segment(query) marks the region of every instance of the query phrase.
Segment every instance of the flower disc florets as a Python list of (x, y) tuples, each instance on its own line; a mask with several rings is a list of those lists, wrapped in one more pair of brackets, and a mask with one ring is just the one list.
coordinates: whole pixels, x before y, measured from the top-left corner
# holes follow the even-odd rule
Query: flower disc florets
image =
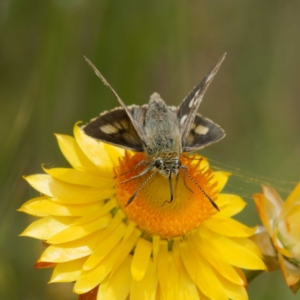
[(206, 161), (199, 156), (191, 158), (182, 156), (181, 161), (183, 165), (187, 166), (188, 172), (205, 192), (200, 189), (196, 185), (183, 171), (179, 170), (178, 176), (172, 176), (172, 185), (174, 197), (170, 202), (170, 188), (168, 179), (157, 172), (145, 185), (138, 194), (132, 203), (127, 205), (128, 200), (143, 184), (151, 174), (151, 171), (142, 176), (122, 184), (122, 181), (125, 181), (141, 173), (146, 168), (143, 165), (133, 169), (138, 163), (144, 159), (144, 154), (135, 154), (127, 153), (120, 161), (120, 165), (116, 169), (117, 199), (130, 220), (136, 223), (139, 228), (151, 235), (158, 235), (163, 238), (172, 238), (186, 234), (199, 226), (204, 221), (209, 218), (217, 212), (210, 202), (208, 196), (214, 201), (217, 200), (217, 192), (216, 188), (217, 184), (214, 179), (213, 172), (209, 169)]

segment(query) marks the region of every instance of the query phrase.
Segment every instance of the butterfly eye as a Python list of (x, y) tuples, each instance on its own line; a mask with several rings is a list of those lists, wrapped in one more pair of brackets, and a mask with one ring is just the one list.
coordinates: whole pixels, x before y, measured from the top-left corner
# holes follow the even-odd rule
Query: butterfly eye
[(163, 163), (164, 162), (160, 159), (157, 159), (155, 162), (155, 167), (158, 169), (162, 167)]

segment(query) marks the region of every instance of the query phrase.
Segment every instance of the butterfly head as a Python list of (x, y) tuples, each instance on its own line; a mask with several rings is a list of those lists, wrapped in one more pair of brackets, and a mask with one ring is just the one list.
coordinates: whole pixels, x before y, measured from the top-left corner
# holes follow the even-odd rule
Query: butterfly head
[(179, 159), (177, 158), (168, 159), (164, 158), (157, 158), (154, 163), (154, 165), (161, 175), (165, 177), (169, 177), (178, 174), (179, 168), (181, 167), (181, 163)]

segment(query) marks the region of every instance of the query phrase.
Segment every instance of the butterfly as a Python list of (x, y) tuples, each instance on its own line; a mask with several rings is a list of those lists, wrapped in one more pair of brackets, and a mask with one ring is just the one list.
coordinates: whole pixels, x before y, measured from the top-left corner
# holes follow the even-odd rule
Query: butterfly
[(197, 113), (199, 106), (206, 91), (220, 67), (226, 55), (226, 52), (211, 70), (204, 78), (190, 93), (182, 102), (178, 107), (171, 106), (167, 106), (158, 93), (151, 94), (149, 104), (139, 106), (135, 105), (127, 106), (125, 104), (115, 91), (89, 59), (84, 58), (104, 84), (110, 88), (121, 106), (110, 111), (106, 111), (102, 113), (87, 124), (82, 126), (82, 130), (89, 136), (100, 141), (137, 152), (144, 152), (147, 158), (138, 163), (134, 168), (140, 165), (145, 165), (146, 167), (141, 173), (121, 183), (140, 177), (150, 172), (149, 176), (127, 202), (128, 206), (148, 181), (158, 172), (163, 176), (169, 178), (170, 196), (170, 203), (173, 199), (172, 176), (177, 175), (181, 169), (203, 193), (218, 211), (218, 207), (189, 173), (187, 167), (181, 164), (180, 158), (183, 153), (197, 151), (210, 144), (217, 142), (225, 136), (224, 130), (218, 125)]

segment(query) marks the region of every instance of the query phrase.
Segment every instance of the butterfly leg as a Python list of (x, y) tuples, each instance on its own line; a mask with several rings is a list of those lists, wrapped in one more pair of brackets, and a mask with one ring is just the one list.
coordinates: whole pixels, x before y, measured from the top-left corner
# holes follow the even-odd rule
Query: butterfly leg
[(142, 160), (143, 161), (141, 161), (133, 167), (127, 171), (118, 175), (115, 176), (114, 179), (119, 176), (122, 176), (131, 172), (141, 165), (149, 165), (150, 163), (150, 162)]
[[(186, 174), (184, 174), (184, 184), (187, 189), (193, 193), (193, 190), (189, 188), (186, 182)], [(179, 174), (180, 176), (179, 171), (176, 176), (176, 183), (175, 190), (177, 187), (178, 182), (179, 178)], [(186, 168), (187, 170), (187, 166), (180, 166)]]
[(152, 163), (150, 166), (137, 175), (130, 178), (119, 183), (122, 184), (123, 184), (132, 180), (140, 177), (144, 175), (151, 170), (154, 166)]
[[(192, 189), (188, 187), (187, 183), (186, 182), (186, 172), (184, 172), (184, 184), (187, 189), (192, 193), (194, 193)], [(188, 168), (188, 167), (183, 165), (182, 167), (181, 165), (181, 168), (187, 170)], [(178, 174), (179, 176), (179, 173)]]

